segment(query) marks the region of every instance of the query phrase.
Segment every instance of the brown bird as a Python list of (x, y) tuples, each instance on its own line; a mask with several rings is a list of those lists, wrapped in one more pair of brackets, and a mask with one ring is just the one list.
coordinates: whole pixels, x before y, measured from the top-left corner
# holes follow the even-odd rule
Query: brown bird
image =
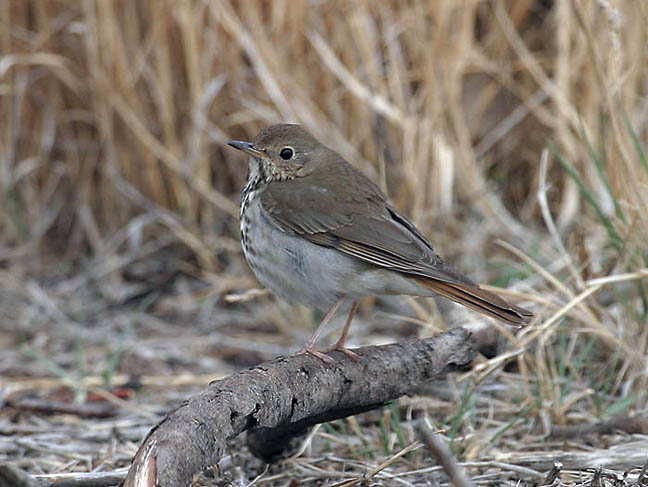
[(326, 312), (319, 326), (302, 351), (326, 360), (330, 358), (314, 348), (315, 342), (334, 313), (346, 298), (353, 302), (340, 339), (332, 349), (340, 350), (353, 357), (358, 356), (344, 347), (348, 331), (360, 298), (373, 295), (400, 294), (419, 296), (440, 295), (509, 324), (522, 325), (531, 319), (533, 313), (509, 303), (494, 293), (487, 291), (443, 262), (415, 225), (393, 208), (380, 188), (335, 152), (319, 142), (299, 125), (279, 124), (262, 129), (253, 142), (230, 141), (229, 145), (249, 154), (249, 173), (241, 196), (240, 227), (244, 255), (259, 282), (287, 301), (300, 303)]

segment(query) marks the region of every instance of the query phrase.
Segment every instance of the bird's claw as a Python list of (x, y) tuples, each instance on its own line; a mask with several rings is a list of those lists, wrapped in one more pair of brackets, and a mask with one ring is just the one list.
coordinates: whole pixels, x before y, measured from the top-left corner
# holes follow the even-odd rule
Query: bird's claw
[(310, 355), (319, 359), (328, 364), (332, 364), (335, 362), (333, 358), (325, 354), (326, 351), (319, 351), (314, 348), (310, 347), (306, 347), (295, 354), (296, 355)]

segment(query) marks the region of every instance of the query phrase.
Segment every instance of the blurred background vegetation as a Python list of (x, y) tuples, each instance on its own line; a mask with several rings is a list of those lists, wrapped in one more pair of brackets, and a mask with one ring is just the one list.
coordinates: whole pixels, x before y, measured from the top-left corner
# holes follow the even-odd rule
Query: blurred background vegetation
[[(646, 399), (648, 223), (648, 4), (643, 0), (291, 1), (153, 1), (20, 1), (0, 0), (0, 341), (5, 349), (0, 375), (41, 375), (81, 367), (84, 373), (159, 373), (169, 357), (193, 371), (198, 346), (208, 347), (203, 370), (214, 370), (213, 358), (235, 364), (250, 363), (298, 348), (313, 322), (311, 314), (245, 292), (257, 286), (243, 260), (238, 241), (238, 194), (244, 183), (248, 164), (224, 143), (231, 139), (251, 139), (265, 125), (285, 121), (298, 122), (380, 183), (400, 209), (412, 217), (445, 258), (477, 280), (508, 288), (511, 298), (538, 313), (533, 327), (506, 339), (519, 373), (509, 384), (526, 415), (560, 423), (642, 408)], [(460, 323), (490, 322), (469, 312), (411, 299), (415, 336)], [(393, 317), (379, 334), (392, 340), (406, 333)], [(501, 373), (503, 363), (482, 358), (480, 371)], [(356, 343), (368, 343), (375, 328), (358, 326)], [(97, 349), (100, 358), (79, 366), (79, 342), (88, 356)], [(194, 332), (193, 343), (175, 341)]]

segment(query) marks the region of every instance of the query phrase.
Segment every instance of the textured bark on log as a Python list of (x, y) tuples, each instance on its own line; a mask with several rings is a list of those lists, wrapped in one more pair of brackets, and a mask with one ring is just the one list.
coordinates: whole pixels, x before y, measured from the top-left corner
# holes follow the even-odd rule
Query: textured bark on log
[(354, 349), (362, 360), (356, 362), (338, 351), (329, 355), (336, 361), (331, 364), (307, 355), (278, 358), (213, 383), (203, 392), (192, 397), (173, 411), (151, 431), (136, 454), (123, 487), (148, 486), (181, 486), (189, 484), (193, 475), (218, 462), (222, 455), (227, 441), (248, 429), (248, 444), (255, 455), (265, 459), (275, 458), (290, 447), (291, 441), (315, 424), (352, 415), (378, 407), (413, 390), (423, 382), (470, 364), (476, 354), (470, 342), (470, 332), (457, 328), (428, 339)]

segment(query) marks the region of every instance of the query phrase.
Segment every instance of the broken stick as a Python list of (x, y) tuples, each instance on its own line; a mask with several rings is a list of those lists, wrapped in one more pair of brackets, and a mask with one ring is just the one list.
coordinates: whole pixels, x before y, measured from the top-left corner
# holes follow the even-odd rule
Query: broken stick
[(468, 366), (476, 355), (469, 339), (471, 333), (460, 327), (428, 339), (354, 349), (362, 360), (354, 361), (339, 351), (329, 354), (336, 361), (330, 364), (308, 355), (281, 357), (210, 384), (205, 391), (190, 398), (172, 412), (149, 433), (135, 456), (123, 487), (187, 486), (193, 475), (218, 462), (224, 452), (226, 441), (249, 429), (248, 444), (255, 455), (267, 460), (280, 455), (288, 448), (293, 438), (303, 434), (314, 424), (349, 416), (378, 407), (413, 390), (423, 382), (443, 375), (450, 371)]

